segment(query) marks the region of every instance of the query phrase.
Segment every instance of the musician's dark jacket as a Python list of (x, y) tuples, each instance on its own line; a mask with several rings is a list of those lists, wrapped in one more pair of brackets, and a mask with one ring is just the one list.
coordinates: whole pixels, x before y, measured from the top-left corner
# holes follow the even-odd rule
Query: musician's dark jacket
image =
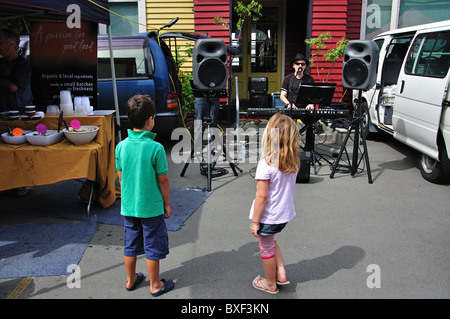
[[(301, 83), (314, 83), (314, 81), (313, 77), (308, 74), (304, 73), (301, 79), (296, 78), (294, 74), (290, 74), (284, 78), (283, 82), (282, 83), (281, 90), (287, 92), (287, 99), (288, 99), (290, 103), (296, 104), (297, 97), (299, 89)], [(298, 107), (306, 107), (306, 105), (295, 105)]]

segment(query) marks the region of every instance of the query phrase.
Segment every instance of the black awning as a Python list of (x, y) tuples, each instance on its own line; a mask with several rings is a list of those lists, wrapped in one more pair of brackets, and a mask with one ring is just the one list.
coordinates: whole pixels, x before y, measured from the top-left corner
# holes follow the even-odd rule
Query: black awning
[(63, 17), (72, 14), (72, 12), (67, 12), (67, 7), (72, 4), (76, 4), (80, 7), (81, 17), (82, 19), (105, 24), (110, 24), (109, 11), (105, 10), (109, 8), (107, 0), (24, 0), (16, 0), (12, 1), (6, 0), (0, 0), (0, 20), (5, 20), (9, 18), (15, 18), (23, 16), (31, 18), (46, 18), (53, 19), (58, 15)]

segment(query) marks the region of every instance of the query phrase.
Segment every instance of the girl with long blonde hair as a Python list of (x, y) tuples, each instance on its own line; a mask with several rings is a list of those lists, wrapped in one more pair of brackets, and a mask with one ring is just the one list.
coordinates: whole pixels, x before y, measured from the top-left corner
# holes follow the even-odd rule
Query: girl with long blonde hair
[(250, 228), (251, 233), (258, 238), (261, 257), (266, 278), (256, 277), (252, 283), (254, 288), (268, 293), (275, 294), (279, 292), (277, 285), (289, 285), (280, 249), (273, 236), (280, 232), (295, 215), (294, 198), (294, 189), (296, 181), (296, 176), (300, 166), (299, 153), (299, 134), (295, 122), (289, 117), (278, 112), (269, 121), (263, 134), (261, 158), (258, 164), (255, 176), (257, 183), (257, 190), (255, 199), (251, 207), (249, 217), (252, 221)]

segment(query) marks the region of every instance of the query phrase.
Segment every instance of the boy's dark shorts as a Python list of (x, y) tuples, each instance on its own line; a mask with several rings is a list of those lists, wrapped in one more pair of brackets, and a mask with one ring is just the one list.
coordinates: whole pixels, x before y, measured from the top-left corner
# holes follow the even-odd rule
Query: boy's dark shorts
[(124, 256), (130, 257), (134, 257), (145, 253), (147, 259), (152, 260), (159, 260), (165, 258), (169, 252), (167, 228), (164, 219), (164, 215), (151, 218), (140, 218), (124, 216)]

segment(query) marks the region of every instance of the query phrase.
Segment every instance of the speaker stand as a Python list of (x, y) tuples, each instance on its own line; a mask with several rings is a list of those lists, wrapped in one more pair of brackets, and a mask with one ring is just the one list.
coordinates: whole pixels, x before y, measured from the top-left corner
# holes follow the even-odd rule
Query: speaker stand
[[(203, 128), (206, 124), (207, 132), (207, 192), (211, 191), (212, 168), (211, 155), (211, 128), (212, 120), (210, 116), (211, 112), (211, 107), (212, 103), (211, 98), (211, 91), (207, 91), (206, 94), (208, 109), (208, 115), (203, 119), (204, 123), (202, 126), (202, 134), (203, 132)], [(186, 162), (180, 175), (182, 177), (184, 176), (185, 172), (189, 165), (190, 159), (192, 159), (195, 153), (193, 148), (191, 151), (191, 155), (187, 162)], [(238, 169), (242, 172), (237, 166), (236, 164), (229, 162), (229, 164), (235, 176), (238, 176), (236, 169)], [(222, 147), (223, 152), (226, 157), (225, 149), (226, 148)]]
[[(372, 180), (369, 159), (365, 136), (364, 131), (364, 120), (361, 114), (362, 90), (359, 90), (358, 99), (355, 117), (350, 124), (344, 141), (337, 158), (333, 166), (330, 178), (333, 178), (337, 167), (344, 151), (344, 149), (347, 154), (346, 144), (353, 129), (355, 130), (354, 139), (353, 151), (352, 158), (352, 164), (350, 168), (351, 176), (354, 176), (360, 163), (362, 160), (362, 156), (364, 156), (367, 167), (368, 180), (369, 184), (372, 184)], [(363, 153), (360, 160), (358, 162), (358, 154), (360, 139), (360, 134), (362, 139), (363, 145)]]

